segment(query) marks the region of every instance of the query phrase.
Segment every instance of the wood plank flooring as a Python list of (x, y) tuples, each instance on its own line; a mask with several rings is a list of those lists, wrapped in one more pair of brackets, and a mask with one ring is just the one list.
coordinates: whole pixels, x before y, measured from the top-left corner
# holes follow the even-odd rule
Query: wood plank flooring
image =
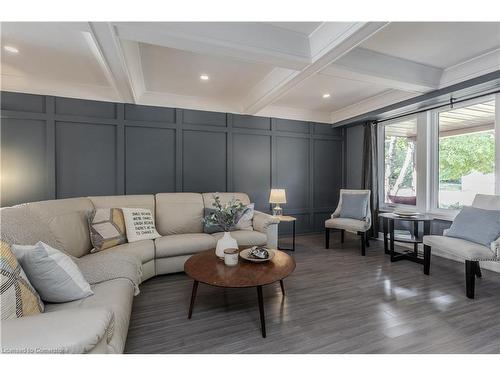
[(388, 256), (383, 254), (383, 242), (373, 240), (365, 258), (361, 257), (357, 237), (346, 233), (346, 242), (341, 246), (338, 233), (332, 234), (330, 250), (324, 249), (324, 239), (322, 235), (297, 236), (297, 251), (293, 253), (298, 267), (285, 281), (287, 295), (283, 297), (278, 283), (264, 287), (267, 338), (261, 338), (256, 289), (226, 290), (200, 284), (192, 320), (187, 319), (192, 282), (184, 273), (156, 277), (141, 285), (141, 293), (135, 298), (125, 352), (130, 353), (466, 353), (500, 353), (500, 275), (483, 269), (483, 278), (476, 281), (476, 300), (470, 300), (465, 297), (464, 264), (437, 257), (432, 258), (430, 276), (424, 276), (421, 265), (406, 261), (391, 263)]

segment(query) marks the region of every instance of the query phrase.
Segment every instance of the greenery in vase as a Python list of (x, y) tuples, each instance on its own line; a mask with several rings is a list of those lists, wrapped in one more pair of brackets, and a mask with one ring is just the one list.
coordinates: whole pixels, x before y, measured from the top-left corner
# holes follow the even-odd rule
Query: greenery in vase
[(214, 201), (213, 206), (215, 210), (214, 212), (207, 215), (204, 219), (205, 224), (211, 226), (218, 226), (222, 228), (226, 232), (231, 231), (235, 226), (241, 215), (246, 208), (246, 207), (241, 201), (237, 199), (233, 199), (224, 205), (223, 206), (220, 200), (220, 196), (214, 195)]

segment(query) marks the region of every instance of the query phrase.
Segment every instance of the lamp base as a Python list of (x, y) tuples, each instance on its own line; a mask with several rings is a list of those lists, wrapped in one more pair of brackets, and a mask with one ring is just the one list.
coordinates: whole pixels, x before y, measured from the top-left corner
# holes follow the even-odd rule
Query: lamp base
[(275, 216), (282, 216), (283, 211), (281, 207), (280, 208), (279, 204), (276, 204), (273, 209), (272, 212), (274, 217)]

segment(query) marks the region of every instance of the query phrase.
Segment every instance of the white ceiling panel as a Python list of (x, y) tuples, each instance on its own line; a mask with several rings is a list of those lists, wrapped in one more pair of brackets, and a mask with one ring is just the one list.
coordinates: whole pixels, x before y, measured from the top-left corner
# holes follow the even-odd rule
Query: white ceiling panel
[(104, 86), (109, 86), (107, 79), (95, 55), (94, 45), (88, 27), (87, 23), (1, 23), (1, 47), (12, 46), (18, 49), (20, 53), (14, 54), (2, 50), (1, 59), (1, 71), (2, 75), (28, 79), (59, 82), (66, 84), (78, 84)]
[(446, 68), (468, 60), (486, 52), (500, 48), (500, 23), (474, 22), (394, 22), (363, 43), (363, 47), (374, 51), (424, 64), (442, 68)]
[[(305, 109), (313, 111), (331, 112), (371, 97), (387, 90), (387, 88), (382, 86), (371, 84), (365, 82), (347, 79), (322, 74), (318, 74), (313, 76), (291, 90), (284, 96), (274, 103), (278, 106)], [(331, 97), (325, 98), (321, 96), (328, 93)]]
[[(271, 71), (272, 67), (214, 56), (204, 55), (141, 43), (140, 48), (142, 67), (144, 74), (145, 86), (148, 91), (171, 93), (181, 95), (203, 97), (209, 97), (222, 100), (233, 101), (243, 98), (251, 88), (267, 75)], [(209, 80), (203, 82), (199, 77), (203, 74), (209, 75)]]

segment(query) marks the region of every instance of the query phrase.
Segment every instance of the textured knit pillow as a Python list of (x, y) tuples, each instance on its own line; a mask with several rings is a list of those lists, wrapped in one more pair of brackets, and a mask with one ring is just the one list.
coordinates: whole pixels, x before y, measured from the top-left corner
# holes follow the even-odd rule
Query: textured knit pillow
[(122, 210), (119, 208), (98, 208), (90, 213), (89, 218), (89, 228), (91, 241), (94, 248), (90, 252), (95, 252), (126, 243), (127, 241), (125, 224)]
[(252, 203), (246, 206), (246, 207), (239, 216), (237, 220), (236, 227), (234, 227), (238, 230), (253, 230), (253, 225), (254, 207), (254, 203)]
[(29, 281), (20, 265), (8, 244), (4, 241), (0, 241), (0, 288), (1, 310), (1, 320), (5, 320), (9, 319), (38, 314), (44, 311), (44, 306), (38, 294)]
[(89, 284), (85, 279), (78, 267), (69, 256), (58, 250), (53, 248), (43, 242), (39, 242), (32, 246), (12, 245), (12, 251), (25, 271), (28, 277), (44, 301), (49, 302), (58, 303), (67, 302), (84, 298), (93, 294)]
[(154, 219), (151, 210), (139, 208), (122, 208), (125, 223), (128, 242), (134, 242), (147, 239), (153, 239), (161, 237), (156, 229)]

